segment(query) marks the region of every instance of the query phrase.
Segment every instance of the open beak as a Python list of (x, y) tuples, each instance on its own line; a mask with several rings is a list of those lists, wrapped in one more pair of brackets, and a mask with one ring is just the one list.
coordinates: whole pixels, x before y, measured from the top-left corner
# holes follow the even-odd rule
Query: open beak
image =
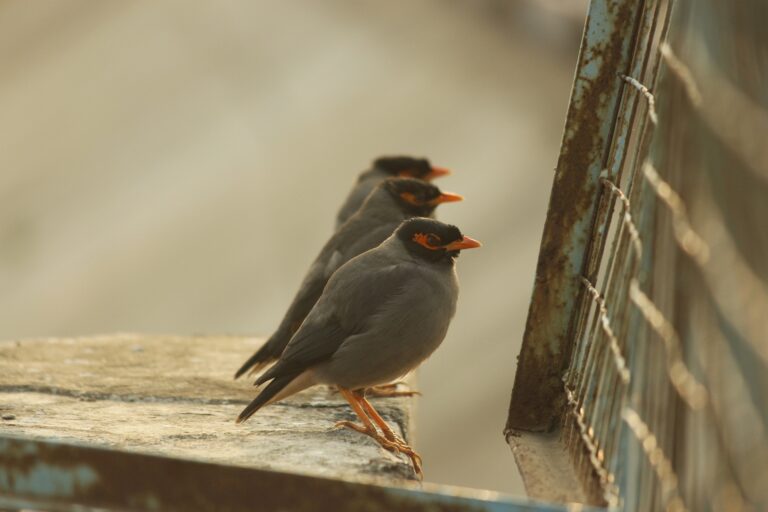
[(431, 170), (432, 171), (425, 176), (425, 180), (431, 180), (439, 177), (446, 176), (451, 174), (450, 170), (446, 168), (432, 166)]
[(464, 199), (461, 195), (453, 193), (447, 192), (442, 192), (441, 195), (431, 201), (430, 204), (437, 205), (442, 203), (451, 202), (456, 202), (461, 201)]
[(465, 235), (462, 240), (456, 241), (449, 244), (444, 248), (448, 251), (454, 251), (459, 250), (476, 248), (481, 247), (481, 243)]

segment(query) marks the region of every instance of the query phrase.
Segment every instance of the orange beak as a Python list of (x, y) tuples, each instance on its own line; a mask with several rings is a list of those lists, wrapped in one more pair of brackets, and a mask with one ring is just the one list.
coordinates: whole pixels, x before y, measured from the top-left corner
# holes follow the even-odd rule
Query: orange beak
[(461, 201), (464, 199), (461, 195), (453, 193), (447, 192), (442, 192), (441, 195), (431, 201), (430, 200), (430, 204), (437, 205), (442, 203), (451, 202), (456, 202)]
[(481, 243), (465, 235), (462, 240), (456, 241), (449, 244), (444, 248), (448, 251), (452, 251), (459, 250), (476, 248), (481, 247)]
[(425, 179), (429, 181), (436, 178), (452, 174), (450, 170), (446, 168), (432, 166), (431, 172), (426, 175)]

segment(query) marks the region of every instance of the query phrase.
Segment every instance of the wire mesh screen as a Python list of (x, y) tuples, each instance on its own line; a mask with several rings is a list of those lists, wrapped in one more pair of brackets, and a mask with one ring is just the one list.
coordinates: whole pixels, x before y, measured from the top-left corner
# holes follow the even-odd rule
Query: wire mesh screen
[[(555, 425), (589, 501), (635, 510), (768, 510), (768, 38), (763, 25), (768, 19), (768, 5), (760, 0), (649, 0), (621, 13), (633, 21), (622, 30), (622, 37), (631, 42), (627, 66), (613, 71), (619, 90), (616, 106), (610, 113), (610, 133), (600, 155), (601, 172), (593, 177), (594, 203), (586, 240), (566, 250), (584, 254), (569, 280), (579, 282), (571, 307), (557, 310), (569, 316), (561, 366), (562, 399), (555, 401), (561, 414)], [(530, 373), (534, 336), (527, 332), (510, 410), (510, 428), (535, 429), (513, 418)], [(594, 0), (589, 16), (593, 17), (625, 3)], [(588, 20), (580, 66), (584, 67), (590, 31), (595, 19)], [(575, 205), (551, 203), (549, 217)], [(533, 303), (543, 285), (541, 255)], [(530, 318), (536, 314), (533, 305), (527, 330), (538, 328)]]

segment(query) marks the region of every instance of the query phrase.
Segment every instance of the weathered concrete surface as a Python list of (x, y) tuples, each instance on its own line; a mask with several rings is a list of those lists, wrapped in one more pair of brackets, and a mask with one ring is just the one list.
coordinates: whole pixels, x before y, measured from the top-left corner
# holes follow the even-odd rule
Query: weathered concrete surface
[[(71, 339), (48, 339), (0, 342), (0, 431), (30, 437), (82, 442), (142, 452), (333, 477), (395, 481), (414, 478), (409, 463), (379, 448), (372, 440), (355, 432), (331, 429), (336, 421), (355, 418), (350, 408), (335, 392), (320, 386), (263, 409), (243, 425), (235, 425), (234, 418), (256, 393), (249, 380), (232, 381), (233, 372), (260, 342), (255, 338), (152, 336), (123, 334)], [(409, 401), (400, 397), (374, 400), (374, 404), (400, 435), (408, 436)]]
[(514, 430), (509, 432), (507, 438), (524, 482), (526, 492), (529, 498), (550, 502), (565, 503), (587, 503), (587, 497), (578, 478), (573, 470), (568, 453), (560, 439), (561, 435), (559, 430), (547, 433), (538, 433)]

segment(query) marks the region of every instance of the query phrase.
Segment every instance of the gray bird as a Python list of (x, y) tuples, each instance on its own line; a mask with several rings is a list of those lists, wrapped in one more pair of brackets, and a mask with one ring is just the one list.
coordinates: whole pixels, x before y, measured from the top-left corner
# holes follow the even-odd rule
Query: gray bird
[(381, 183), (371, 192), (361, 208), (330, 238), (312, 264), (288, 310), (277, 329), (262, 347), (247, 360), (235, 374), (235, 379), (250, 371), (255, 372), (278, 359), (290, 340), (320, 296), (328, 280), (337, 269), (352, 258), (378, 245), (389, 236), (402, 221), (412, 217), (430, 215), (439, 204), (462, 200), (460, 195), (444, 192), (430, 183), (412, 178), (389, 178)]
[(337, 215), (335, 228), (337, 229), (357, 211), (371, 191), (382, 181), (391, 177), (409, 177), (429, 181), (437, 177), (450, 174), (449, 170), (431, 165), (427, 159), (403, 156), (380, 157), (373, 162), (371, 169), (361, 173)]
[[(339, 268), (330, 279), (321, 296), (274, 366), (257, 379), (256, 385), (270, 382), (239, 415), (237, 423), (245, 421), (262, 407), (317, 384), (336, 385), (363, 423), (339, 422), (337, 426), (350, 428), (374, 438), (383, 448), (405, 454), (411, 458), (417, 475), (421, 476), (421, 458), (405, 442), (399, 439), (366, 399), (362, 391), (366, 388), (390, 382), (410, 372), (428, 357), (442, 342), (455, 311), (458, 294), (458, 284), (454, 261), (461, 250), (479, 247), (480, 243), (462, 234), (458, 228), (432, 219), (415, 218), (404, 221), (381, 245), (354, 258)], [(380, 435), (374, 424), (383, 430)]]

